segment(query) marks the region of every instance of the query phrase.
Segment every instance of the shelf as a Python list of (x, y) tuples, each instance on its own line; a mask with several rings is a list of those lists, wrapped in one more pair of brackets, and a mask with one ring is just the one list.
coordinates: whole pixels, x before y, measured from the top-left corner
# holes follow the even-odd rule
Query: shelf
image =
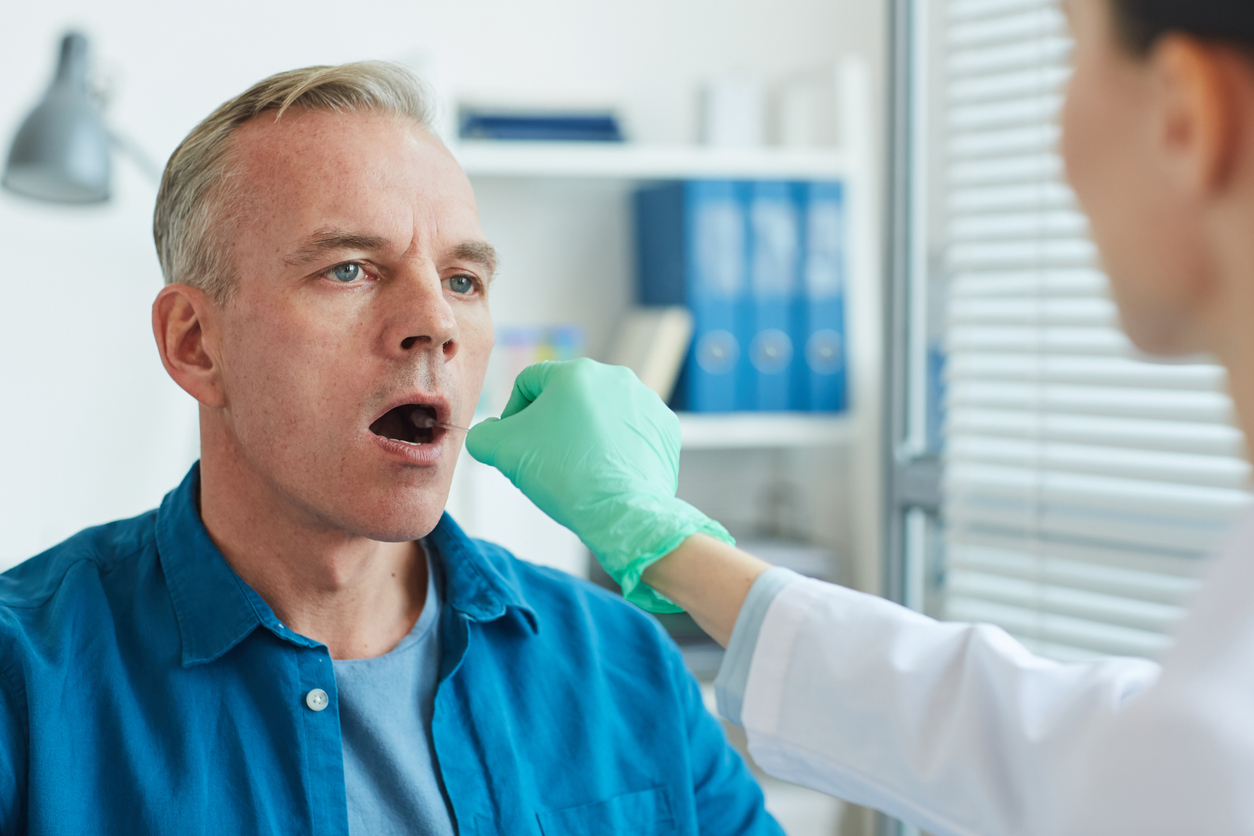
[(746, 413), (712, 414), (679, 413), (682, 443), (684, 450), (758, 449), (834, 446), (846, 443), (854, 436), (850, 419), (845, 416), (817, 416), (793, 413)]
[(553, 177), (599, 179), (658, 180), (713, 178), (742, 179), (790, 179), (807, 180), (840, 178), (850, 173), (846, 157), (837, 150), (764, 148), (750, 149), (716, 148), (697, 146), (661, 146), (627, 143), (581, 143), (502, 141), (464, 141), (451, 146), (452, 151), (470, 177)]

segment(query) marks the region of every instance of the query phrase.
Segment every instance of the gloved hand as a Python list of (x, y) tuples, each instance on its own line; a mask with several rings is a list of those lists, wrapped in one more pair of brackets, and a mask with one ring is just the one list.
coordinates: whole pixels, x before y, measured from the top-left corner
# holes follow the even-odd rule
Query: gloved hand
[(582, 359), (568, 362), (545, 362), (527, 367), (517, 377), (511, 397), (500, 419), (488, 419), (469, 430), (465, 445), (473, 457), (500, 470), (541, 509), (559, 523), (576, 533), (623, 589), (625, 599), (653, 612), (678, 612), (681, 608), (640, 582), (643, 571), (695, 533), (708, 534), (730, 544), (735, 542), (723, 527), (677, 497), (680, 432), (677, 416), (628, 369)]

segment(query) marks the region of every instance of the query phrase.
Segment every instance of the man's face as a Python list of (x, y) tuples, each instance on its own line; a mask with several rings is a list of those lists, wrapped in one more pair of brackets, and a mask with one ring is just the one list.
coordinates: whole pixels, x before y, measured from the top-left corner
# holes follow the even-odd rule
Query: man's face
[(218, 312), (220, 340), (217, 349), (227, 404), (219, 415), (238, 467), (294, 511), (300, 525), (395, 543), (423, 536), (433, 528), (444, 508), (462, 439), (460, 432), (420, 427), (424, 415), (464, 427), (472, 419), (493, 341), (487, 294), (495, 262), (479, 225), (475, 200), (467, 178), (443, 145), (426, 131), (390, 114), (287, 112), (278, 122), (266, 114), (244, 125), (232, 140), (243, 197), (235, 207), (230, 257), (238, 275), (238, 293)]
[(1165, 159), (1158, 82), (1147, 60), (1128, 54), (1116, 37), (1110, 0), (1065, 0), (1076, 42), (1074, 69), (1062, 118), (1062, 148), (1070, 181), (1089, 219), (1128, 336), (1140, 349), (1159, 354), (1183, 354), (1204, 348), (1197, 334), (1199, 310), (1207, 301), (1206, 268), (1199, 218), (1203, 215), (1194, 195), (1181, 188)]

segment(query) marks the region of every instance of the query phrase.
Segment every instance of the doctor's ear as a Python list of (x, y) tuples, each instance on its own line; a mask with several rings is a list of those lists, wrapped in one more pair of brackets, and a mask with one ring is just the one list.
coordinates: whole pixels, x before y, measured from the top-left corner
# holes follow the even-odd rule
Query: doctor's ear
[(1170, 172), (1181, 188), (1198, 198), (1222, 190), (1229, 184), (1242, 153), (1242, 145), (1251, 139), (1242, 135), (1250, 130), (1250, 114), (1245, 113), (1254, 103), (1254, 65), (1238, 50), (1181, 34), (1171, 34), (1161, 38), (1148, 57), (1157, 92), (1156, 135)]
[(187, 285), (176, 284), (163, 287), (152, 305), (152, 324), (154, 334), (164, 367), (176, 383), (204, 406), (221, 409), (226, 403), (218, 351), (219, 340), (218, 315), (220, 311), (203, 291)]

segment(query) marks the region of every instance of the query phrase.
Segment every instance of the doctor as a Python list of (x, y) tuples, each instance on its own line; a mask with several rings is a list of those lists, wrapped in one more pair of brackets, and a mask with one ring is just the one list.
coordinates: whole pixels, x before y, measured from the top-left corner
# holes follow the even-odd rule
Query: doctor
[[(733, 547), (722, 528), (674, 497), (679, 449), (677, 420), (625, 370), (583, 362), (534, 366), (521, 375), (503, 419), (475, 427), (467, 442), (472, 455), (501, 469), (546, 512), (578, 533), (624, 589), (627, 598), (655, 611), (683, 607), (728, 650), (717, 684), (720, 712), (745, 728), (753, 757), (772, 774), (884, 811), (937, 834), (1254, 834), (1254, 520), (1234, 534), (1162, 664), (1126, 659), (1065, 665), (1034, 656), (996, 627), (936, 622), (883, 600), (774, 569)], [(1254, 432), (1254, 5), (1245, 0), (1067, 0), (1076, 42), (1074, 73), (1063, 118), (1063, 149), (1070, 179), (1091, 220), (1127, 333), (1139, 348), (1162, 356), (1210, 352), (1226, 365), (1239, 419), (1247, 438)]]

